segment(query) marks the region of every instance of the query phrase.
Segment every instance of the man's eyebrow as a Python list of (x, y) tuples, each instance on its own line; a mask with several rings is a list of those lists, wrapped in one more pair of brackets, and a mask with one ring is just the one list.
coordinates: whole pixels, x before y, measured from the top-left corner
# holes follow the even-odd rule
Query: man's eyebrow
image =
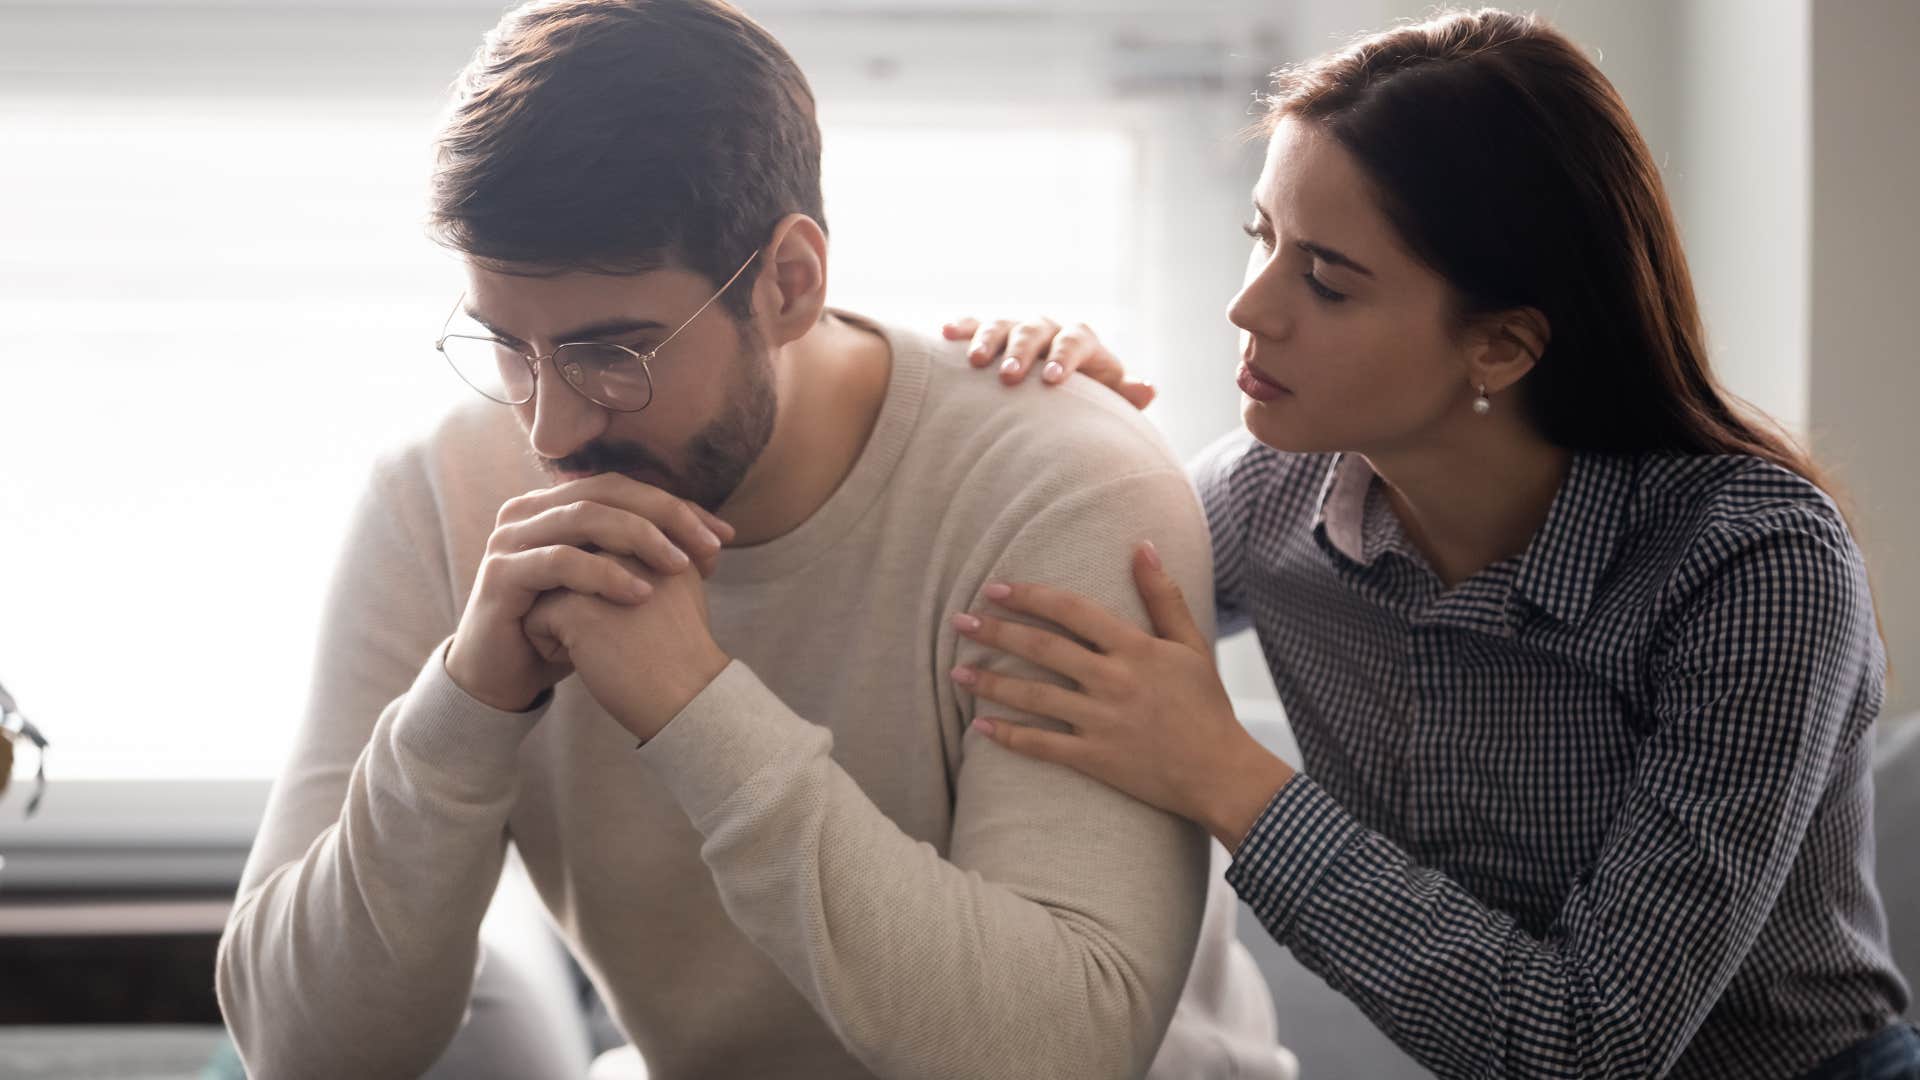
[[(665, 324), (651, 320), (627, 318), (614, 318), (590, 324), (567, 331), (554, 337), (556, 344), (601, 340), (644, 332), (666, 329)], [(517, 345), (526, 345), (524, 341), (491, 324), (469, 306), (464, 314), (502, 340)]]

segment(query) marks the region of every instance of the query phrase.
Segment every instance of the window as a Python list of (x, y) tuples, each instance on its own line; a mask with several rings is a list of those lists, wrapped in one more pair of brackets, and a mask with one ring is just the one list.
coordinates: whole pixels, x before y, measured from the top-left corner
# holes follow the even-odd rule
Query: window
[[(0, 248), (0, 323), (10, 335), (0, 405), (0, 461), (5, 461), (5, 619), (0, 621), (0, 676), (52, 737), (55, 779), (263, 778), (275, 772), (300, 719), (317, 619), (346, 518), (375, 452), (425, 427), (465, 391), (444, 369), (429, 343), (460, 285), (456, 266), (420, 229), (434, 100), (325, 100), (163, 96), (0, 99), (0, 155), (31, 165), (8, 180), (9, 241)], [(827, 105), (826, 164), (837, 303), (931, 331), (961, 313), (1073, 312), (1124, 343), (1138, 305), (1131, 219), (1139, 197), (1135, 138), (1121, 125), (1001, 127), (997, 119), (910, 127), (839, 115)], [(964, 165), (1017, 159), (1018, 170)]]

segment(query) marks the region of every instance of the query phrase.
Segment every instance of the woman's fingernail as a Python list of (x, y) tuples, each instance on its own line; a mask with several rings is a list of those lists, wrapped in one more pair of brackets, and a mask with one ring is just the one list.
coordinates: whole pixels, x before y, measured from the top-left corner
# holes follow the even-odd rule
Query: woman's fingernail
[(956, 666), (950, 673), (953, 681), (964, 686), (973, 686), (978, 679), (973, 669), (965, 666)]
[(1009, 356), (1002, 364), (1000, 370), (1006, 374), (1016, 374), (1020, 372), (1021, 368), (1021, 363), (1018, 358)]
[(1066, 371), (1063, 366), (1056, 362), (1050, 360), (1043, 369), (1043, 379), (1049, 383), (1061, 381), (1066, 376)]
[(989, 599), (997, 601), (1006, 599), (1012, 595), (1012, 589), (1009, 585), (1002, 583), (989, 583), (983, 589), (983, 595)]
[(1163, 564), (1157, 549), (1151, 541), (1144, 541), (1140, 547), (1150, 568), (1157, 571), (1164, 569)]
[(995, 731), (995, 725), (991, 720), (977, 716), (972, 723), (972, 727), (983, 734), (991, 737)]
[(981, 623), (978, 618), (969, 614), (957, 614), (952, 617), (952, 625), (958, 630), (964, 633), (976, 632), (980, 627)]
[(691, 560), (686, 553), (676, 547), (670, 549), (668, 557), (670, 563), (676, 570), (685, 569)]

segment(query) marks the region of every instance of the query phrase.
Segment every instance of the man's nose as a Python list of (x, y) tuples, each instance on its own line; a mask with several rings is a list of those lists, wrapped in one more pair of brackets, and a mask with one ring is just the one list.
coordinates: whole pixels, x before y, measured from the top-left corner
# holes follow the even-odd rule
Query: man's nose
[(543, 458), (558, 459), (569, 456), (604, 432), (609, 422), (608, 410), (589, 400), (570, 385), (557, 364), (550, 357), (539, 362), (535, 394), (530, 406), (533, 412), (529, 435), (533, 451)]

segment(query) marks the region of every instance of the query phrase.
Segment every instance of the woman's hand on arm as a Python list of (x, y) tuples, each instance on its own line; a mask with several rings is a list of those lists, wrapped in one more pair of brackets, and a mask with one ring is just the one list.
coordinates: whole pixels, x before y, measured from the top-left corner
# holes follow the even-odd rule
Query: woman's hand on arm
[(1138, 409), (1144, 409), (1158, 393), (1150, 383), (1128, 379), (1124, 366), (1084, 322), (1065, 327), (1049, 319), (1038, 318), (1021, 321), (1002, 319), (984, 324), (970, 317), (947, 323), (942, 332), (948, 341), (970, 340), (968, 359), (977, 368), (998, 362), (1003, 383), (1016, 386), (1038, 367), (1043, 383), (1058, 385), (1077, 371), (1111, 388)]
[(1294, 776), (1293, 770), (1254, 739), (1238, 721), (1216, 670), (1208, 637), (1195, 623), (1176, 582), (1163, 569), (1150, 543), (1137, 549), (1132, 570), (1156, 632), (1150, 635), (1078, 595), (1041, 585), (996, 582), (985, 589), (985, 598), (1000, 609), (1053, 622), (1081, 640), (979, 611), (954, 617), (957, 631), (994, 649), (1012, 654), (1073, 680), (1076, 690), (961, 666), (952, 677), (977, 697), (1060, 721), (1069, 729), (1058, 733), (980, 715), (975, 726), (1001, 746), (1033, 758), (1067, 765), (1143, 801), (1195, 821), (1231, 850), (1235, 849), (1273, 797)]

